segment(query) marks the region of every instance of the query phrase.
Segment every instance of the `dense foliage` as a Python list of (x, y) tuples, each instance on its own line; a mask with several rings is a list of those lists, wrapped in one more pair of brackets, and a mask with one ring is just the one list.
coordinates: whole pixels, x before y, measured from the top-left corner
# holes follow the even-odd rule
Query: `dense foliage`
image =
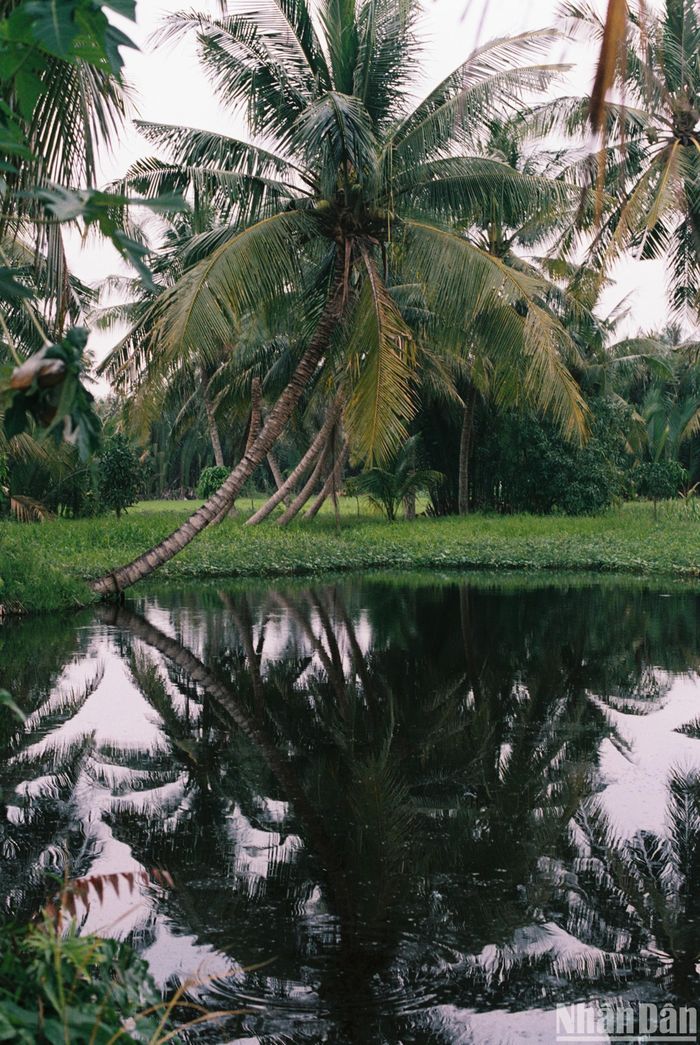
[(126, 1044), (154, 1040), (161, 1022), (163, 1002), (144, 961), (136, 956), (129, 946), (113, 940), (78, 936), (74, 925), (65, 934), (47, 917), (36, 924), (22, 927), (7, 923), (0, 927), (0, 1040), (14, 1042), (18, 1045), (104, 1045), (117, 1039)]
[[(609, 402), (598, 401), (592, 404), (593, 419), (590, 436), (583, 446), (566, 442), (551, 424), (532, 415), (511, 413), (495, 417), (492, 411), (484, 411), (477, 426), (477, 446), (474, 465), (474, 500), (479, 507), (508, 512), (528, 511), (545, 514), (556, 512), (573, 515), (594, 514), (609, 508), (631, 490), (623, 439), (629, 412)], [(672, 496), (676, 491), (672, 490), (664, 496)]]
[(118, 519), (122, 511), (135, 504), (142, 490), (142, 469), (138, 456), (123, 434), (116, 434), (107, 440), (101, 449), (98, 465), (99, 498), (103, 507), (115, 511)]

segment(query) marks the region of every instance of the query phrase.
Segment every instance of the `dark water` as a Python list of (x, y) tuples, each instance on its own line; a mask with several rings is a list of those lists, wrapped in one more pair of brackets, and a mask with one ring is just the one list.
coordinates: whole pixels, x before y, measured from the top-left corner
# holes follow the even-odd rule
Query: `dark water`
[[(244, 1009), (206, 1039), (223, 1042), (452, 1043), (556, 1040), (555, 1005), (625, 999), (697, 1001), (700, 945), (700, 726), (700, 593), (687, 589), (659, 590), (632, 583), (374, 578), (273, 588), (222, 585), (160, 590), (121, 607), (0, 627), (0, 681), (29, 715), (24, 731), (0, 708), (0, 892), (7, 914), (28, 918), (52, 891), (51, 874), (82, 876), (147, 870), (152, 884), (125, 878), (77, 909), (85, 929), (127, 937), (146, 956), (159, 983), (197, 979), (193, 993), (213, 1008)], [(172, 875), (173, 886), (159, 886), (154, 867)]]

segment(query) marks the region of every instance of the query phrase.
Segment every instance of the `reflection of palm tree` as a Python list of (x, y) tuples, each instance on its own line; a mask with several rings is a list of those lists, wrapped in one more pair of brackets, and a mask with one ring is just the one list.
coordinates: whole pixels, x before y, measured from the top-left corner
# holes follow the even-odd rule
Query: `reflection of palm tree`
[(567, 876), (564, 895), (569, 931), (634, 969), (645, 965), (681, 999), (696, 999), (700, 982), (697, 966), (700, 956), (700, 774), (674, 772), (670, 778), (667, 813), (668, 833), (661, 836), (651, 832), (640, 832), (629, 841), (617, 838), (600, 804), (585, 805), (576, 815), (574, 875)]
[(0, 791), (0, 893), (4, 898), (5, 909), (15, 917), (31, 917), (50, 888), (46, 876), (67, 873), (78, 876), (86, 872), (95, 847), (85, 833), (80, 801), (80, 780), (88, 765), (94, 744), (92, 736), (80, 735), (65, 741), (48, 739), (76, 714), (101, 682), (102, 674), (101, 670), (79, 690), (60, 692), (45, 700), (30, 714), (25, 723), (3, 733), (0, 746), (3, 768)]
[[(274, 979), (265, 971), (226, 986), (238, 996), (268, 997), (303, 975), (318, 991), (350, 1040), (365, 1041), (373, 1004), (398, 1007), (407, 990), (416, 991), (446, 953), (463, 968), (476, 968), (479, 949), (496, 941), (505, 947), (543, 901), (536, 870), (541, 854), (564, 854), (567, 822), (588, 780), (580, 765), (591, 761), (601, 736), (611, 732), (603, 714), (586, 696), (580, 651), (562, 650), (551, 666), (549, 655), (523, 659), (517, 627), (495, 659), (483, 654), (493, 646), (471, 622), (476, 645), (466, 665), (461, 645), (435, 623), (446, 618), (427, 603), (425, 634), (434, 643), (435, 658), (416, 646), (414, 630), (424, 624), (399, 609), (400, 592), (383, 609), (393, 620), (392, 633), (364, 653), (351, 610), (335, 588), (275, 598), (293, 632), (281, 663), (265, 656), (267, 605), (254, 614), (247, 598), (225, 598), (228, 614), (237, 628), (238, 650), (226, 636), (223, 654), (209, 653), (210, 666), (143, 619), (123, 609), (106, 610), (117, 625), (158, 650), (210, 700), (229, 739), (219, 746), (211, 779), (224, 809), (237, 809), (249, 825), (265, 827), (263, 794), (287, 802), (277, 830), (301, 839), (293, 854), (270, 862), (254, 890), (241, 889), (234, 846), (211, 836), (208, 851), (175, 818), (167, 852), (152, 853), (163, 832), (149, 821), (141, 827), (117, 813), (116, 827), (149, 851), (148, 862), (168, 866), (179, 885), (170, 903), (197, 933), (248, 963), (278, 953)], [(207, 879), (206, 918), (198, 912), (186, 882)], [(327, 905), (327, 919), (305, 918), (308, 903)], [(391, 1003), (386, 993), (397, 976), (406, 984)], [(211, 866), (218, 864), (230, 868), (212, 884)], [(444, 880), (461, 883), (438, 899)], [(167, 732), (181, 725), (161, 713)], [(479, 677), (479, 698), (475, 700), (470, 679)], [(365, 998), (363, 1011), (347, 999)]]

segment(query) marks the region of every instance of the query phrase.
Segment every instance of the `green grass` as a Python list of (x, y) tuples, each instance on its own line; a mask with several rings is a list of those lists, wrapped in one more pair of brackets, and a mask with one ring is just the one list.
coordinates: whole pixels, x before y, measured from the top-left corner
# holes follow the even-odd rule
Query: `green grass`
[[(345, 502), (338, 532), (330, 512), (282, 530), (269, 521), (256, 529), (242, 526), (250, 505), (240, 501), (241, 516), (204, 532), (180, 555), (165, 566), (158, 576), (171, 578), (268, 577), (379, 569), (504, 569), (608, 572), (700, 578), (700, 517), (678, 503), (661, 506), (656, 520), (650, 503), (631, 504), (596, 518), (475, 515), (467, 519), (425, 519), (391, 524), (367, 513), (365, 504), (359, 517), (354, 499)], [(163, 537), (195, 507), (197, 502), (144, 502), (117, 521), (114, 516), (88, 520), (64, 520), (32, 525), (0, 522), (0, 601), (9, 610), (52, 610), (90, 600), (86, 581), (131, 559)]]

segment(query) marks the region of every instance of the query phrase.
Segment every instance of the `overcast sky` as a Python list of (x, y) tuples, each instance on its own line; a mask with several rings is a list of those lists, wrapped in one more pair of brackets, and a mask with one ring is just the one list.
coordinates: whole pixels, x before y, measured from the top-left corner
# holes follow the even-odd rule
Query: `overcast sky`
[[(121, 23), (141, 50), (125, 52), (127, 79), (134, 87), (134, 115), (146, 120), (199, 127), (245, 137), (244, 123), (221, 110), (196, 60), (194, 37), (175, 46), (153, 48), (148, 38), (166, 13), (184, 9), (215, 10), (212, 0), (138, 0), (137, 25)], [(427, 89), (462, 61), (476, 44), (497, 36), (553, 25), (559, 0), (424, 0), (425, 12), (420, 31), (426, 42), (425, 65), (425, 85)], [(606, 292), (603, 306), (606, 311), (629, 293), (631, 314), (626, 326), (626, 334), (664, 324), (666, 312), (662, 263), (625, 261), (616, 268), (616, 285)], [(92, 243), (84, 249), (72, 241), (70, 251), (75, 271), (91, 284), (123, 267), (111, 248)], [(574, 62), (574, 68), (560, 88), (561, 93), (587, 92), (593, 74), (595, 47), (584, 44), (573, 47), (558, 44), (550, 60)], [(122, 174), (134, 160), (153, 151), (131, 126), (125, 130), (112, 155), (103, 157), (101, 176), (104, 183)], [(102, 358), (115, 336), (95, 334), (91, 343), (97, 357)]]

